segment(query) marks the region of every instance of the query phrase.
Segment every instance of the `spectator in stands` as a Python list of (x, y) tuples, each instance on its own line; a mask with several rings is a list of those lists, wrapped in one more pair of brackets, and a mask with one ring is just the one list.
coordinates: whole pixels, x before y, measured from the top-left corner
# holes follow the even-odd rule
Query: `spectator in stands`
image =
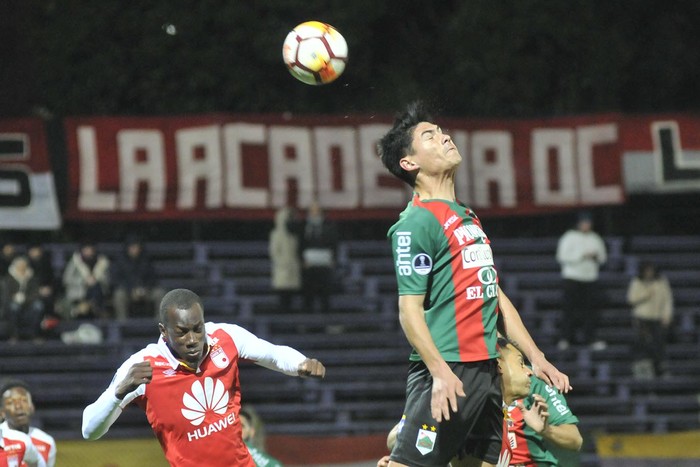
[[(472, 462), (483, 461), (485, 466), (498, 463), (502, 437), (503, 403), (497, 370), (497, 323), (501, 317), (504, 336), (518, 344), (540, 376), (564, 391), (570, 390), (568, 377), (553, 366), (535, 344), (512, 303), (499, 287), (489, 240), (474, 212), (455, 198), (455, 178), (461, 157), (456, 146), (419, 104), (412, 104), (380, 141), (379, 152), (382, 161), (391, 173), (412, 187), (413, 198), (389, 231), (399, 292), (399, 319), (408, 341), (413, 347), (407, 385), (406, 418), (391, 456), (393, 465), (445, 465), (460, 451)], [(432, 419), (441, 433), (437, 437), (422, 427)], [(423, 441), (423, 452), (415, 448), (417, 439)]]
[(10, 265), (14, 259), (18, 254), (16, 246), (14, 242), (7, 240), (3, 240), (0, 244), (0, 278), (7, 274), (8, 269)]
[(32, 467), (46, 467), (46, 463), (33, 444), (31, 439), (27, 434), (14, 430), (0, 428), (0, 466), (5, 467), (25, 466)]
[(254, 466), (252, 459), (242, 439), (238, 417), (240, 411), (241, 397), (238, 365), (240, 360), (248, 360), (270, 369), (292, 376), (324, 378), (326, 368), (318, 360), (308, 358), (296, 350), (286, 346), (273, 345), (237, 325), (205, 322), (202, 301), (194, 292), (184, 289), (175, 289), (165, 294), (160, 306), (159, 340), (132, 355), (119, 367), (109, 386), (94, 403), (85, 408), (83, 415), (82, 434), (85, 439), (95, 440), (103, 436), (129, 403), (134, 402), (148, 412), (148, 419), (171, 465), (205, 465), (209, 467)]
[(54, 438), (44, 431), (34, 426), (30, 426), (31, 418), (35, 412), (35, 407), (32, 400), (32, 396), (28, 386), (25, 382), (18, 380), (5, 380), (0, 387), (0, 395), (2, 404), (0, 408), (1, 413), (5, 420), (0, 426), (3, 430), (8, 429), (17, 430), (30, 436), (32, 442), (46, 463), (47, 467), (54, 467), (56, 460), (56, 444)]
[(302, 283), (300, 254), (299, 249), (299, 238), (291, 225), (294, 221), (293, 210), (287, 207), (282, 207), (275, 213), (275, 224), (269, 236), (269, 255), (271, 262), (271, 284), (273, 291), (277, 294), (279, 307), (283, 311), (292, 310), (293, 298), (300, 293)]
[(157, 317), (160, 302), (165, 292), (157, 283), (157, 276), (151, 260), (145, 251), (142, 241), (137, 236), (130, 236), (126, 239), (124, 252), (119, 256), (113, 264), (111, 279), (114, 288), (113, 295), (113, 302), (116, 320), (125, 321), (130, 316), (140, 316)]
[(8, 268), (8, 275), (4, 277), (2, 289), (3, 293), (2, 306), (8, 327), (10, 343), (16, 343), (18, 339), (31, 339), (40, 340), (40, 325), (45, 311), (44, 306), (39, 294), (39, 283), (26, 257), (17, 255)]
[(335, 287), (335, 272), (336, 254), (338, 238), (335, 225), (326, 219), (319, 203), (315, 200), (309, 207), (303, 230), (302, 245), (303, 277), (304, 305), (308, 311), (315, 311), (317, 303), (320, 307), (320, 311), (330, 311), (330, 297)]
[(41, 322), (41, 329), (44, 336), (47, 337), (53, 335), (59, 323), (59, 317), (56, 311), (56, 277), (50, 256), (45, 247), (40, 243), (32, 243), (28, 245), (27, 256), (31, 267), (38, 281), (39, 289), (39, 297), (43, 304), (44, 312), (44, 316)]
[(596, 326), (598, 322), (600, 304), (603, 293), (599, 280), (599, 267), (607, 261), (607, 252), (605, 244), (599, 234), (594, 231), (592, 217), (588, 211), (579, 213), (576, 227), (565, 232), (558, 242), (556, 253), (556, 259), (561, 266), (561, 274), (564, 282), (563, 291), (562, 337), (558, 344), (559, 350), (566, 350), (571, 344), (579, 342), (576, 335), (580, 329), (583, 333), (584, 344), (590, 345), (592, 350), (598, 351), (606, 349), (606, 341), (596, 338)]
[(281, 467), (282, 465), (278, 460), (271, 456), (260, 446), (256, 446), (255, 441), (257, 431), (261, 425), (259, 417), (253, 415), (253, 412), (244, 407), (239, 411), (239, 417), (241, 421), (242, 434), (242, 438), (248, 449), (255, 463), (256, 467)]
[(110, 286), (110, 279), (109, 275), (110, 263), (108, 257), (98, 252), (95, 243), (87, 241), (82, 243), (77, 251), (73, 253), (63, 272), (63, 281), (70, 317), (79, 319), (101, 317), (106, 316), (105, 302)]
[(673, 294), (667, 278), (661, 274), (655, 264), (648, 262), (642, 262), (639, 266), (639, 274), (631, 280), (628, 287), (627, 300), (632, 307), (633, 324), (637, 334), (635, 349), (635, 354), (643, 358), (635, 362), (634, 375), (643, 378), (651, 378), (668, 374), (666, 358), (666, 347), (668, 330), (673, 318)]

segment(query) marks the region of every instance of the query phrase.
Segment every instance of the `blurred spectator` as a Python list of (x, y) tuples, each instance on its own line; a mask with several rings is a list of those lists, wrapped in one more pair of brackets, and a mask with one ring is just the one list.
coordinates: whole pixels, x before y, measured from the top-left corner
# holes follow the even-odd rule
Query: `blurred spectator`
[(8, 328), (10, 343), (15, 343), (19, 339), (38, 339), (40, 335), (40, 324), (44, 314), (43, 303), (39, 295), (39, 283), (26, 257), (17, 255), (8, 268), (8, 275), (3, 278), (3, 292), (2, 305)]
[(65, 297), (68, 303), (68, 311), (71, 318), (92, 318), (105, 316), (105, 299), (109, 292), (110, 282), (109, 272), (110, 262), (106, 256), (98, 253), (96, 246), (93, 242), (83, 242), (67, 263), (63, 273), (63, 282), (65, 290)]
[(299, 239), (291, 225), (294, 221), (294, 211), (290, 208), (286, 207), (278, 210), (275, 215), (275, 224), (269, 236), (269, 254), (271, 262), (271, 287), (278, 297), (278, 304), (281, 311), (291, 311), (293, 298), (300, 293), (302, 283), (301, 268), (301, 261), (299, 251)]
[(639, 267), (639, 274), (631, 280), (627, 293), (627, 301), (632, 307), (633, 323), (637, 333), (635, 354), (642, 357), (634, 363), (633, 372), (636, 377), (650, 379), (656, 376), (664, 376), (668, 374), (666, 358), (666, 347), (668, 331), (673, 317), (673, 296), (668, 280), (660, 273), (655, 265), (649, 262), (642, 262)]
[(14, 243), (8, 240), (3, 240), (0, 244), (1, 245), (0, 254), (0, 278), (4, 277), (8, 273), (8, 269), (10, 265), (18, 253), (16, 247)]
[(302, 247), (304, 304), (307, 311), (315, 311), (318, 302), (322, 311), (330, 311), (330, 295), (335, 286), (335, 265), (337, 242), (337, 233), (334, 225), (325, 219), (320, 205), (314, 201), (309, 208), (303, 230)]
[(39, 288), (39, 299), (43, 302), (44, 316), (41, 323), (42, 332), (46, 335), (52, 334), (59, 323), (59, 318), (55, 310), (56, 300), (56, 277), (49, 252), (45, 248), (41, 243), (32, 243), (28, 246), (27, 255), (31, 267), (38, 282)]
[(119, 256), (113, 264), (111, 279), (114, 288), (113, 301), (116, 319), (123, 322), (130, 316), (146, 316), (155, 318), (158, 314), (160, 302), (166, 292), (158, 286), (156, 273), (151, 261), (144, 249), (143, 243), (138, 237), (130, 236), (126, 239), (124, 252)]
[(264, 443), (257, 441), (257, 434), (262, 428), (262, 422), (255, 412), (251, 408), (244, 407), (240, 410), (239, 415), (241, 422), (243, 440), (247, 447), (255, 463), (256, 467), (281, 467), (282, 465), (278, 460), (268, 454), (263, 447)]
[(583, 343), (589, 344), (592, 350), (602, 350), (606, 348), (605, 341), (595, 339), (601, 297), (603, 292), (598, 280), (600, 266), (607, 261), (607, 253), (604, 241), (593, 229), (592, 216), (587, 212), (581, 212), (578, 217), (576, 228), (570, 229), (559, 239), (556, 254), (556, 258), (561, 267), (561, 274), (564, 281), (563, 314), (561, 321), (562, 325), (562, 337), (558, 344), (559, 350), (566, 350), (571, 343), (577, 343), (577, 331), (582, 329), (584, 336)]

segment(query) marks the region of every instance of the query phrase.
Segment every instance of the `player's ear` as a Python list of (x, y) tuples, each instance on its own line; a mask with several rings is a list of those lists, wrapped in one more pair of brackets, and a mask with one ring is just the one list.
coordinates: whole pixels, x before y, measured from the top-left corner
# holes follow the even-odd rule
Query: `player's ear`
[(502, 357), (498, 357), (497, 360), (497, 365), (499, 373), (500, 374), (502, 375), (504, 372), (504, 363)]
[(167, 332), (166, 328), (165, 328), (164, 324), (160, 323), (158, 323), (159, 332), (163, 338), (166, 338)]
[(415, 170), (418, 168), (418, 164), (414, 161), (413, 160), (408, 158), (409, 157), (403, 157), (399, 162), (400, 167), (404, 170), (410, 172)]

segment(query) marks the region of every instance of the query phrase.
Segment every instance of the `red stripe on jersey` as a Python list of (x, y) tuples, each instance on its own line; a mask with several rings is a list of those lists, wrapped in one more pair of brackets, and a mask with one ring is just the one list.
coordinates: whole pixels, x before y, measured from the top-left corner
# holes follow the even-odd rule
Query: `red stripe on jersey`
[[(464, 222), (454, 222), (447, 227), (442, 229), (450, 249), (452, 273), (452, 282), (455, 293), (454, 301), (455, 313), (455, 325), (459, 346), (460, 357), (461, 361), (474, 361), (474, 355), (487, 356), (488, 351), (484, 337), (485, 333), (483, 322), (483, 299), (466, 300), (466, 290), (470, 283), (469, 276), (475, 275), (476, 271), (472, 273), (463, 268), (461, 257), (463, 248), (455, 238), (454, 231)], [(445, 226), (448, 220), (454, 215), (462, 220), (462, 215), (450, 208), (449, 204), (445, 202), (422, 202), (415, 194), (414, 204), (430, 211), (441, 225)], [(466, 216), (472, 211), (465, 207)], [(475, 218), (474, 224), (480, 226)]]

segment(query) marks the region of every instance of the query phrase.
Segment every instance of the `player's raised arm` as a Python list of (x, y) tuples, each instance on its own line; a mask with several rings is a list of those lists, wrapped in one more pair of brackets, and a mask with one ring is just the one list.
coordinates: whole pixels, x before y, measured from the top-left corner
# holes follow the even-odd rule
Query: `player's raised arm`
[(103, 436), (120, 415), (126, 405), (143, 392), (142, 385), (150, 383), (152, 376), (152, 367), (148, 361), (140, 361), (133, 359), (128, 359), (117, 372), (112, 382), (96, 401), (85, 408), (83, 413), (82, 434), (85, 439), (96, 440)]

